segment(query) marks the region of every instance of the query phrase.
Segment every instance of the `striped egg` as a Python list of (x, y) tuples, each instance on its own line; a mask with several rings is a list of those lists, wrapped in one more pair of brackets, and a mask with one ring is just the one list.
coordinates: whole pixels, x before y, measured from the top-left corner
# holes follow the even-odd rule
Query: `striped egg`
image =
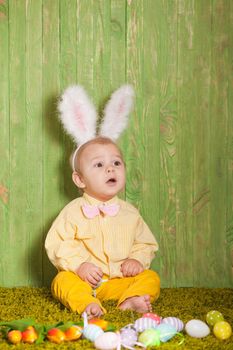
[(83, 332), (83, 336), (87, 339), (93, 342), (94, 342), (96, 338), (103, 334), (104, 332), (99, 326), (92, 324), (91, 324), (84, 327)]
[(113, 332), (106, 332), (99, 336), (95, 339), (94, 344), (96, 349), (105, 350), (113, 350), (115, 349), (119, 346), (120, 342), (120, 335)]
[(178, 318), (174, 317), (167, 317), (162, 319), (162, 323), (167, 324), (175, 328), (177, 332), (178, 332), (182, 331), (184, 327), (184, 323)]
[(144, 330), (153, 328), (153, 329), (157, 328), (158, 325), (156, 321), (150, 318), (144, 317), (137, 319), (134, 324), (134, 327), (137, 332), (143, 332)]

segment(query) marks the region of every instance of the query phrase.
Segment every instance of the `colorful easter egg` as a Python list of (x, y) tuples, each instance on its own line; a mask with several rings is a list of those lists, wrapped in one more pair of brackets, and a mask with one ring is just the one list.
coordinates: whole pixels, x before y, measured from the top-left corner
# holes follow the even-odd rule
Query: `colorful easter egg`
[(214, 326), (217, 322), (225, 320), (224, 319), (224, 318), (222, 314), (219, 311), (213, 310), (209, 312), (208, 312), (206, 316), (206, 320), (209, 326)]
[(154, 313), (146, 313), (142, 315), (142, 318), (150, 318), (156, 321), (158, 325), (159, 324), (161, 323), (161, 319), (163, 319), (156, 314)]
[(156, 321), (150, 318), (147, 318), (143, 317), (145, 318), (140, 318), (136, 320), (134, 324), (134, 328), (135, 328), (137, 332), (142, 332), (147, 329), (154, 328), (154, 329), (157, 328), (158, 325)]
[(104, 331), (106, 330), (108, 326), (108, 322), (105, 320), (97, 318), (93, 318), (89, 320), (88, 323), (90, 324), (94, 324), (98, 326), (104, 330)]
[(135, 330), (131, 328), (122, 328), (120, 332), (121, 341), (122, 345), (127, 346), (133, 346), (137, 341), (137, 334), (136, 330)]
[(121, 341), (120, 336), (119, 334), (112, 332), (106, 332), (99, 336), (95, 339), (94, 344), (96, 349), (105, 350), (112, 350), (116, 349), (119, 345)]
[(147, 329), (141, 333), (138, 339), (140, 343), (144, 344), (146, 347), (149, 346), (159, 346), (160, 344), (160, 337), (159, 339), (160, 334), (158, 330), (157, 332), (157, 329)]
[(167, 317), (162, 319), (162, 323), (171, 325), (171, 326), (175, 328), (177, 332), (178, 332), (182, 331), (184, 327), (184, 323), (178, 318), (174, 317)]
[(66, 341), (73, 341), (79, 339), (82, 335), (82, 328), (80, 326), (74, 325), (70, 327), (63, 333), (65, 333)]
[(52, 328), (48, 330), (47, 335), (47, 339), (52, 342), (57, 344), (61, 344), (66, 339), (65, 334), (63, 331), (58, 328)]
[(7, 333), (7, 337), (10, 343), (15, 344), (16, 344), (20, 343), (22, 339), (22, 335), (21, 331), (17, 330), (12, 330)]
[(22, 333), (22, 341), (26, 343), (32, 344), (33, 343), (37, 340), (38, 336), (36, 331), (34, 327), (32, 326), (28, 326)]
[(232, 330), (231, 326), (228, 322), (224, 321), (219, 321), (214, 325), (213, 332), (216, 337), (221, 340), (223, 340), (227, 339), (231, 336), (232, 332)]
[(200, 320), (194, 319), (189, 321), (188, 321), (185, 326), (185, 330), (189, 336), (196, 338), (202, 338), (207, 336), (210, 332), (210, 330), (206, 323)]
[(160, 334), (159, 337), (160, 341), (165, 342), (166, 342), (175, 336), (177, 332), (175, 328), (169, 324), (163, 323), (161, 323), (156, 329), (159, 333)]
[(83, 336), (87, 339), (93, 342), (94, 342), (96, 338), (103, 334), (104, 332), (100, 327), (94, 324), (91, 324), (84, 327), (83, 332)]

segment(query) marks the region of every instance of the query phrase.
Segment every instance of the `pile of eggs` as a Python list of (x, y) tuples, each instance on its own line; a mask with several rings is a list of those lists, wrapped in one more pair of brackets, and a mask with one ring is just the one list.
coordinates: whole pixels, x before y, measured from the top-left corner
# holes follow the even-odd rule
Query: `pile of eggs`
[[(177, 335), (182, 338), (178, 345), (184, 341), (184, 335), (180, 333), (184, 330), (189, 336), (197, 338), (203, 338), (210, 334), (210, 327), (212, 327), (213, 334), (220, 340), (228, 339), (232, 333), (231, 325), (225, 321), (223, 315), (218, 311), (214, 310), (207, 313), (206, 318), (206, 322), (197, 319), (193, 319), (184, 324), (178, 317), (168, 317), (162, 318), (154, 313), (147, 313), (143, 315), (132, 324), (129, 324), (116, 332), (108, 331), (108, 322), (102, 319), (98, 319), (87, 320), (87, 314), (84, 318), (84, 327), (73, 325), (64, 332), (56, 327), (49, 330), (46, 337), (50, 341), (59, 344), (64, 341), (72, 341), (77, 340), (82, 337), (94, 343), (95, 348), (101, 350), (118, 350), (122, 347), (133, 350), (135, 346), (145, 348), (152, 346), (157, 346), (168, 341)], [(37, 340), (38, 336), (34, 327), (30, 326), (22, 333), (16, 330), (11, 330), (8, 334), (8, 340), (15, 345), (22, 341), (31, 344)]]
[(163, 319), (154, 313), (146, 313), (132, 324), (130, 324), (124, 327), (118, 332), (104, 332), (94, 325), (92, 324), (88, 324), (84, 327), (83, 336), (94, 343), (96, 349), (105, 350), (109, 350), (120, 349), (122, 346), (129, 349), (135, 349), (132, 347), (137, 346), (145, 348), (148, 346), (159, 346), (161, 342), (163, 343), (168, 341), (184, 328), (183, 322), (179, 319), (175, 317), (168, 317)]
[(109, 350), (120, 349), (122, 346), (129, 349), (134, 349), (133, 346), (139, 346), (146, 349), (149, 346), (157, 346), (170, 340), (176, 335), (180, 335), (183, 339), (179, 344), (183, 343), (184, 337), (180, 332), (184, 330), (189, 336), (197, 338), (203, 338), (210, 334), (210, 327), (213, 327), (213, 332), (216, 337), (221, 340), (227, 339), (231, 336), (232, 332), (230, 324), (224, 320), (223, 315), (218, 311), (214, 310), (209, 312), (206, 317), (206, 322), (197, 319), (193, 319), (184, 324), (178, 317), (170, 317), (162, 318), (153, 313), (144, 314), (141, 318), (137, 319), (135, 322), (124, 327), (118, 332), (104, 332), (95, 334), (91, 333), (91, 338), (84, 331), (84, 336), (88, 339), (94, 342), (95, 348), (101, 350)]
[(213, 332), (216, 337), (221, 340), (225, 340), (229, 338), (230, 337), (232, 333), (232, 329), (230, 324), (229, 323), (225, 321), (223, 316), (219, 311), (213, 310), (209, 312), (208, 312), (206, 316), (206, 323), (200, 320), (190, 320), (190, 321), (186, 323), (185, 328), (186, 333), (192, 337), (201, 338), (205, 337), (210, 334), (210, 327), (213, 327)]

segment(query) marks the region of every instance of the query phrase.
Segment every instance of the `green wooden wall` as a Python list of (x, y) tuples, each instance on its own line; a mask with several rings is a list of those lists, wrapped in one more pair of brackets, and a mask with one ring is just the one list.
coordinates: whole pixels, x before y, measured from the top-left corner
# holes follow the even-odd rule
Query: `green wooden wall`
[(232, 78), (233, 36), (233, 0), (0, 0), (0, 209), (0, 282), (1, 286), (48, 285), (55, 272), (48, 261), (43, 246), (46, 234), (53, 220), (63, 206), (78, 195), (72, 181), (68, 159), (73, 146), (69, 138), (64, 134), (58, 121), (56, 107), (58, 95), (70, 84), (77, 83), (83, 84), (93, 98), (100, 111), (112, 91), (123, 83), (130, 82), (135, 88), (137, 97), (129, 128), (121, 141), (127, 164), (127, 185), (124, 197), (138, 207), (159, 241), (160, 250), (152, 266), (160, 273), (163, 287), (195, 286), (212, 287), (233, 287), (233, 84)]

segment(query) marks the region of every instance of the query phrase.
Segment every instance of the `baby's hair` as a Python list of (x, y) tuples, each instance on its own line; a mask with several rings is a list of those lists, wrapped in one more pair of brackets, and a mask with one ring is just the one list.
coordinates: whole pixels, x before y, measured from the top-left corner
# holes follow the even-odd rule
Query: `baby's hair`
[(92, 139), (85, 143), (81, 145), (75, 155), (73, 162), (75, 170), (74, 171), (80, 172), (80, 162), (81, 156), (84, 150), (90, 145), (96, 144), (101, 145), (107, 145), (111, 144), (115, 146), (119, 151), (122, 158), (123, 159), (122, 151), (121, 150), (117, 144), (111, 139), (107, 137), (101, 136), (97, 136), (97, 137)]

